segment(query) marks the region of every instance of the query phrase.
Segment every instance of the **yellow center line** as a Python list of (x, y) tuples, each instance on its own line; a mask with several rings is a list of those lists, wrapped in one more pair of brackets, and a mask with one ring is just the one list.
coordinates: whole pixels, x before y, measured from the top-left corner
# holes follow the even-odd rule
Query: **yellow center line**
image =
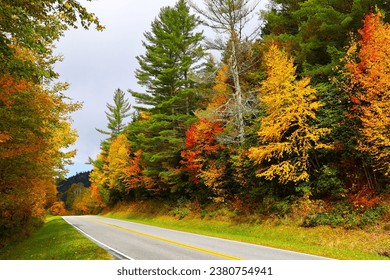
[(152, 239), (160, 241), (174, 245), (186, 248), (216, 256), (232, 260), (241, 260), (243, 259), (237, 257), (205, 249), (175, 241), (156, 236), (136, 231), (126, 228), (112, 224), (100, 221), (95, 219), (89, 218), (88, 219), (88, 220), (105, 225), (110, 227), (115, 228), (135, 234)]

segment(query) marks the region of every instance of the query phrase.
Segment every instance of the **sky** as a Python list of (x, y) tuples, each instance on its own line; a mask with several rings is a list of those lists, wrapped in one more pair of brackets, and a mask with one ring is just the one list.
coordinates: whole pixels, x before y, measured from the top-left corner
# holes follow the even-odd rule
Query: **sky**
[[(100, 151), (100, 143), (108, 136), (98, 133), (95, 128), (106, 130), (107, 122), (105, 112), (107, 103), (113, 104), (113, 96), (115, 89), (119, 88), (126, 92), (129, 89), (142, 92), (143, 90), (137, 83), (134, 73), (138, 66), (136, 56), (142, 55), (145, 51), (142, 45), (144, 38), (144, 32), (150, 30), (151, 23), (158, 15), (161, 8), (165, 6), (174, 6), (178, 0), (95, 0), (91, 2), (79, 1), (91, 12), (98, 16), (101, 22), (106, 28), (102, 33), (91, 28), (89, 31), (82, 28), (68, 30), (56, 45), (56, 54), (60, 54), (64, 57), (63, 61), (56, 64), (55, 69), (60, 75), (60, 82), (69, 82), (70, 88), (65, 94), (74, 100), (83, 103), (83, 108), (72, 114), (72, 127), (77, 130), (79, 137), (72, 149), (76, 149), (77, 153), (72, 166), (66, 166), (69, 170), (68, 177), (80, 172), (92, 170), (92, 166), (86, 164), (89, 158), (95, 159)], [(127, 92), (127, 97), (130, 103), (134, 105), (136, 100)], [(264, 7), (266, 0), (262, 0), (258, 8)], [(195, 0), (196, 4), (201, 0)]]

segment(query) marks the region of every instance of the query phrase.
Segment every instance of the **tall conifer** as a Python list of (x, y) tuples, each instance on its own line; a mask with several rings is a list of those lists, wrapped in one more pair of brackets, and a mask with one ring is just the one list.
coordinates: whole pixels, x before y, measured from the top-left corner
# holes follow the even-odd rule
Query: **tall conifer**
[(200, 44), (203, 38), (202, 33), (194, 31), (199, 23), (198, 18), (191, 14), (188, 6), (185, 0), (179, 0), (175, 6), (162, 8), (159, 15), (151, 24), (151, 31), (144, 34), (145, 38), (143, 44), (146, 50), (144, 54), (137, 57), (140, 68), (135, 72), (139, 84), (145, 87), (146, 93), (131, 92), (140, 105), (138, 109), (145, 112), (148, 118), (143, 127), (142, 133), (145, 137), (146, 141), (138, 143), (143, 152), (146, 168), (145, 173), (156, 180), (160, 186), (174, 184), (176, 173), (176, 168), (180, 163), (180, 151), (184, 146), (185, 132), (194, 119), (193, 112), (196, 108), (197, 100), (195, 89), (196, 84), (191, 77), (202, 66), (203, 50)]

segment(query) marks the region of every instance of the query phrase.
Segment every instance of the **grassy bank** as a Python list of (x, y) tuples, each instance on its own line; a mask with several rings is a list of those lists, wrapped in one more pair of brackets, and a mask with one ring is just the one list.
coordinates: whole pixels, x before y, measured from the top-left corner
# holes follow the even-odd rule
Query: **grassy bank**
[(103, 249), (92, 242), (77, 231), (60, 217), (49, 216), (44, 225), (29, 238), (21, 242), (12, 244), (0, 250), (0, 259), (7, 260), (100, 260), (111, 259), (111, 256)]
[(388, 256), (390, 249), (390, 235), (388, 229), (377, 225), (361, 229), (354, 229), (334, 228), (327, 226), (321, 226), (310, 228), (303, 228), (287, 220), (262, 220), (252, 217), (251, 222), (243, 222), (232, 213), (225, 209), (215, 209), (206, 215), (202, 212), (187, 210), (182, 212), (157, 203), (139, 203), (128, 205), (119, 205), (103, 214), (108, 217), (123, 219), (146, 224), (218, 237), (268, 246), (338, 259), (361, 260), (390, 260)]

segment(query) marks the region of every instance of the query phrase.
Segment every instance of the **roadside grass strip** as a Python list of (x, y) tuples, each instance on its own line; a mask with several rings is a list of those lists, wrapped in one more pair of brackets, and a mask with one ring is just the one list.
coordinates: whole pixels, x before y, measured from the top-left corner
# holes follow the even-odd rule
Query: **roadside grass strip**
[(27, 239), (16, 243), (11, 244), (0, 250), (0, 259), (5, 260), (108, 260), (113, 258), (108, 252), (91, 241), (80, 233), (60, 217), (58, 216), (49, 216), (43, 226)]

